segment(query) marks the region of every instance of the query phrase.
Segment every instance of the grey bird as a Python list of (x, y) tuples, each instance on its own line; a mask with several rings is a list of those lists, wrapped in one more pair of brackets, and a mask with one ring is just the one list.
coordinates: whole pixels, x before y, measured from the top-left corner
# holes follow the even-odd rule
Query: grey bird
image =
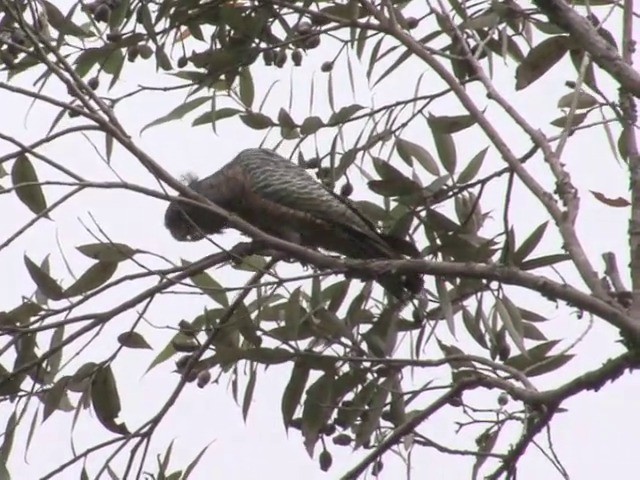
[[(193, 180), (188, 186), (220, 207), (238, 216), (268, 234), (311, 248), (319, 248), (340, 254), (353, 259), (400, 259), (406, 256), (419, 257), (419, 251), (412, 242), (380, 232), (372, 222), (364, 216), (351, 201), (334, 193), (316, 180), (304, 169), (268, 149), (248, 149), (241, 152), (230, 162), (213, 174), (201, 180)], [(226, 219), (205, 208), (175, 200), (170, 203), (165, 214), (165, 225), (175, 239), (182, 241), (197, 241), (208, 235), (220, 233), (229, 226)], [(419, 293), (424, 285), (420, 274), (401, 275), (386, 273), (375, 279), (396, 298), (403, 298), (406, 291), (412, 294)]]

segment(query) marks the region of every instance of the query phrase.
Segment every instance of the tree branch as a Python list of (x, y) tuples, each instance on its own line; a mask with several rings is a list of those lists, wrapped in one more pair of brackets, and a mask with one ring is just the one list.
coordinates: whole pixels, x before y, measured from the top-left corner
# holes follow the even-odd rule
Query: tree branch
[[(563, 0), (533, 0), (534, 4), (538, 6), (551, 22), (569, 33), (581, 48), (588, 52), (592, 57), (595, 63), (612, 76), (615, 80), (619, 82), (623, 89), (634, 95), (635, 97), (640, 98), (640, 74), (619, 55), (615, 47), (605, 40), (591, 23)], [(626, 4), (633, 4), (631, 0)]]

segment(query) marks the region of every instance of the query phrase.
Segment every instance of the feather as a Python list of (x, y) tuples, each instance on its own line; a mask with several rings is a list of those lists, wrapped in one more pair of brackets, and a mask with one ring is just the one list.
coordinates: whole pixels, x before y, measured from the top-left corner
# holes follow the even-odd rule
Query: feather
[[(354, 259), (399, 259), (405, 256), (418, 257), (420, 252), (415, 245), (407, 240), (380, 233), (372, 222), (361, 213), (351, 201), (336, 194), (317, 181), (305, 170), (268, 149), (248, 149), (241, 152), (229, 163), (213, 174), (201, 180), (191, 181), (189, 187), (224, 209), (235, 214), (268, 234), (287, 239), (294, 239), (304, 246), (335, 252)], [(188, 204), (180, 200), (171, 202), (165, 214), (165, 225), (173, 236), (179, 241), (193, 241), (221, 232), (228, 227), (228, 222), (222, 217), (204, 208)], [(405, 289), (415, 294), (422, 289), (421, 275), (410, 275), (405, 278), (396, 274), (385, 274), (377, 279), (393, 296), (401, 297)]]

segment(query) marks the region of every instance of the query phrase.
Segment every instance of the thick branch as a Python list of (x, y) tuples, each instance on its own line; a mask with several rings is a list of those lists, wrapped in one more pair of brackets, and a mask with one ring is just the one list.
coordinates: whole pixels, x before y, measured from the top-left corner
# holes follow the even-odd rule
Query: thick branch
[(550, 21), (570, 34), (582, 48), (591, 55), (595, 63), (612, 76), (615, 80), (619, 82), (623, 89), (631, 93), (636, 97), (640, 99), (640, 74), (619, 55), (615, 47), (605, 40), (591, 23), (563, 0), (532, 0), (536, 5), (544, 12)]

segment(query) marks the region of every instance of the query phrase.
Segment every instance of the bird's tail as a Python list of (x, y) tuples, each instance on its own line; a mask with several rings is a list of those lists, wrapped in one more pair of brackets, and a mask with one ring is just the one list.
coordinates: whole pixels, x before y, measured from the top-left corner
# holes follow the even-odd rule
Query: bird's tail
[[(406, 299), (408, 295), (412, 297), (420, 293), (424, 287), (424, 282), (421, 274), (385, 274), (377, 280), (390, 294), (399, 299)], [(381, 234), (380, 237), (389, 247), (390, 258), (397, 259), (405, 257), (420, 258), (420, 252), (413, 242), (399, 237), (387, 234)]]

